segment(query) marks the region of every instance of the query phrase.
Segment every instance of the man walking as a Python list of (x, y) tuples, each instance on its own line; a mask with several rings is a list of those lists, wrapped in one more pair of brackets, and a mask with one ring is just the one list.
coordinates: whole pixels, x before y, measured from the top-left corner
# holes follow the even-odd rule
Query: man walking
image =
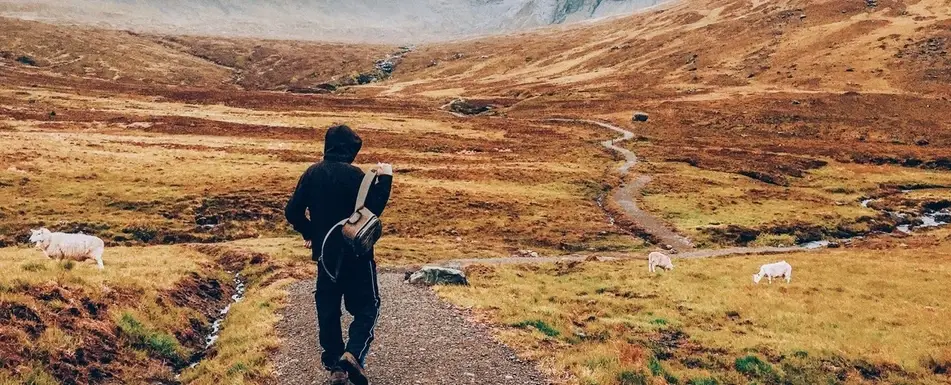
[[(373, 339), (380, 306), (376, 267), (372, 250), (365, 255), (356, 255), (334, 225), (353, 214), (364, 172), (352, 164), (362, 146), (362, 140), (353, 130), (344, 125), (330, 127), (326, 134), (324, 160), (313, 165), (301, 176), (298, 185), (285, 210), (287, 221), (303, 236), (306, 246), (312, 249), (312, 258), (319, 263), (315, 294), (322, 362), (331, 375), (331, 385), (346, 385), (348, 379), (356, 385), (368, 385), (369, 381), (364, 370), (365, 361)], [(377, 216), (381, 216), (389, 198), (392, 182), (392, 166), (380, 163), (375, 170), (378, 176), (371, 186), (364, 205)], [(341, 326), (341, 300), (354, 319), (349, 328), (349, 340), (344, 344)]]

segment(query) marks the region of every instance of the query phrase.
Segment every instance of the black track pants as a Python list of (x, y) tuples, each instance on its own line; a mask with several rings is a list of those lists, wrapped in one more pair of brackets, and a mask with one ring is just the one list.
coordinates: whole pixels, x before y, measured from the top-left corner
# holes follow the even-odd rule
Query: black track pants
[[(321, 361), (328, 370), (335, 369), (338, 360), (344, 352), (350, 352), (363, 364), (369, 351), (372, 341), (381, 303), (379, 293), (376, 266), (372, 257), (345, 258), (339, 276), (335, 282), (331, 280), (330, 275), (320, 262), (318, 266), (318, 277), (316, 282), (315, 299), (318, 323), (319, 341), (322, 351)], [(348, 341), (344, 343), (341, 325), (341, 299), (346, 309), (354, 318), (349, 328)], [(325, 256), (332, 266), (336, 261), (336, 256)]]

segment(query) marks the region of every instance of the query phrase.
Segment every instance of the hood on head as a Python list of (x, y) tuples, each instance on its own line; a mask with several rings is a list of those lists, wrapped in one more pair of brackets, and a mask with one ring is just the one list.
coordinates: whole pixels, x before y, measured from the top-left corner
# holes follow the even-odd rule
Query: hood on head
[(362, 140), (351, 128), (345, 125), (337, 125), (329, 128), (326, 134), (325, 141), (324, 160), (328, 161), (339, 162), (352, 163), (355, 159), (362, 146)]

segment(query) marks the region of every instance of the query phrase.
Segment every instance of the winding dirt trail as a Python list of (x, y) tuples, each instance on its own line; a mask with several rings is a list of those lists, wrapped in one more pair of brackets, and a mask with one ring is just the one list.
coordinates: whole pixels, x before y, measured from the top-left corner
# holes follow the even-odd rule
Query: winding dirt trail
[[(612, 200), (620, 206), (624, 214), (636, 223), (645, 231), (658, 239), (665, 245), (669, 245), (680, 251), (691, 250), (693, 246), (689, 239), (677, 233), (662, 220), (644, 211), (638, 206), (635, 197), (640, 195), (641, 190), (651, 181), (651, 177), (647, 175), (638, 175), (631, 181), (626, 182), (612, 193)], [(600, 144), (606, 148), (620, 154), (625, 158), (625, 162), (616, 171), (626, 179), (631, 175), (630, 171), (638, 162), (638, 157), (631, 151), (616, 144), (632, 140), (635, 135), (626, 129), (607, 123), (598, 121), (581, 119), (548, 119), (548, 121), (593, 125), (611, 130), (621, 134), (620, 138), (605, 141)]]

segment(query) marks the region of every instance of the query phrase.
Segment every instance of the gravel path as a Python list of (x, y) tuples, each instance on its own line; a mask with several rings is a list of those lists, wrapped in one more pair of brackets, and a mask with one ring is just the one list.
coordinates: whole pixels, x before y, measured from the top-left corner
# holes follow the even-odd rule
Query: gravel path
[[(383, 307), (377, 329), (377, 338), (368, 357), (367, 368), (374, 385), (420, 384), (427, 385), (481, 384), (492, 385), (541, 385), (550, 383), (534, 368), (532, 363), (520, 361), (510, 349), (494, 341), (485, 327), (466, 321), (461, 313), (438, 299), (432, 291), (403, 283), (403, 275), (396, 273), (382, 273), (379, 278)], [(325, 384), (327, 375), (320, 364), (313, 296), (313, 281), (302, 281), (289, 286), (289, 303), (277, 328), (284, 341), (272, 361), (276, 366), (278, 384), (287, 385)]]

